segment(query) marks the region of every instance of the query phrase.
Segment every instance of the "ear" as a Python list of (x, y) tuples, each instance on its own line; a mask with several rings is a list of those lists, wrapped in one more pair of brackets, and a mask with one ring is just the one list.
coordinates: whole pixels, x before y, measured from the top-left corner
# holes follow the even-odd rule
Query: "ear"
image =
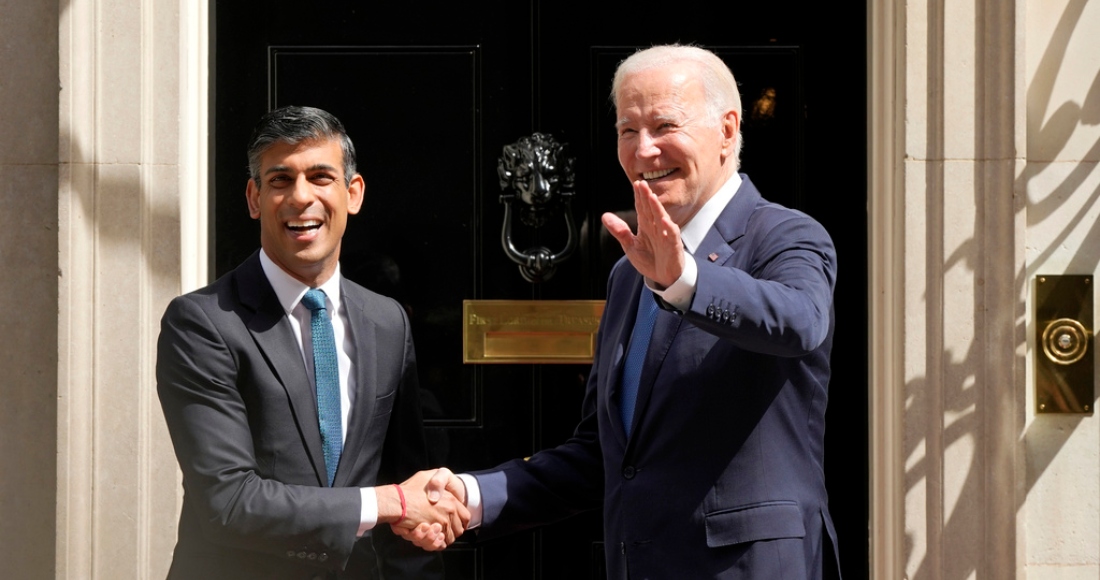
[(249, 210), (249, 215), (254, 219), (260, 219), (260, 206), (259, 199), (260, 193), (259, 189), (256, 185), (255, 180), (250, 178), (247, 183), (246, 190), (246, 198)]
[(739, 135), (739, 129), (740, 121), (739, 114), (733, 110), (729, 110), (722, 118), (720, 124), (720, 128), (722, 132), (722, 154), (724, 159), (733, 156), (736, 150), (735, 146)]
[(354, 215), (360, 211), (365, 197), (365, 182), (360, 174), (355, 174), (350, 181), (348, 188), (348, 201), (347, 210), (349, 214)]

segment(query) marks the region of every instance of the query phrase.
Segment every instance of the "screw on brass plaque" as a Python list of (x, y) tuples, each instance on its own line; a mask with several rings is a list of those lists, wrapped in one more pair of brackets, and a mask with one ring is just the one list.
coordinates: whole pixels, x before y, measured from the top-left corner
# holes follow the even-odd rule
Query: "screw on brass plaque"
[(1041, 275), (1036, 277), (1035, 293), (1036, 339), (1036, 403), (1038, 413), (1091, 413), (1093, 406), (1094, 363), (1092, 327), (1093, 323), (1093, 294), (1090, 276), (1076, 275), (1063, 275), (1053, 276)]

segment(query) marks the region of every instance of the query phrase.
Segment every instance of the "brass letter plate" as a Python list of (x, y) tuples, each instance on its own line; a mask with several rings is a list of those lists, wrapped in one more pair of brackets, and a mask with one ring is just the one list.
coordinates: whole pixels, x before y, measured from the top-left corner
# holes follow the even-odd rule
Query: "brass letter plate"
[(1038, 413), (1092, 413), (1094, 396), (1093, 307), (1092, 277), (1085, 275), (1038, 275), (1035, 281), (1035, 317), (1036, 409)]
[(464, 363), (519, 363), (538, 364), (561, 363), (582, 364), (591, 363), (594, 356), (596, 333), (604, 307), (603, 300), (464, 300), (463, 305), (463, 320)]

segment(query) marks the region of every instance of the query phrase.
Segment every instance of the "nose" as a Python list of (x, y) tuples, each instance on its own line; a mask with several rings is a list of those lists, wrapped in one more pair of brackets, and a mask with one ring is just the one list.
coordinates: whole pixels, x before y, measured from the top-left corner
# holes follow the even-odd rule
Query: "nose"
[(647, 158), (659, 156), (660, 150), (657, 144), (657, 140), (648, 130), (641, 130), (638, 135), (636, 155), (640, 158)]
[(302, 208), (306, 207), (312, 203), (314, 197), (311, 184), (305, 175), (299, 175), (296, 179), (288, 197), (288, 202), (295, 207)]

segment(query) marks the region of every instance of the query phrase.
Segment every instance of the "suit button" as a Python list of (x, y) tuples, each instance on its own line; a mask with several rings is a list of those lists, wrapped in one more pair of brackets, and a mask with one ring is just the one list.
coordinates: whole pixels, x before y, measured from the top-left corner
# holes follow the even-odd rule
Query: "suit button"
[(628, 466), (623, 469), (622, 474), (623, 477), (628, 480), (633, 479), (636, 473), (636, 469), (632, 466)]
[(709, 304), (707, 308), (706, 313), (707, 316), (713, 316), (715, 312), (715, 307), (713, 304)]
[(316, 553), (312, 553), (312, 552), (308, 554), (307, 558), (310, 560), (315, 560), (319, 557), (318, 556)]
[(289, 550), (286, 555), (287, 555), (288, 558), (292, 558), (296, 557), (296, 552), (293, 550)]
[(328, 558), (328, 557), (327, 553), (322, 553), (318, 556), (318, 560), (321, 562), (325, 562)]
[(303, 551), (297, 553), (297, 557), (300, 559), (306, 559), (307, 555), (307, 553)]

